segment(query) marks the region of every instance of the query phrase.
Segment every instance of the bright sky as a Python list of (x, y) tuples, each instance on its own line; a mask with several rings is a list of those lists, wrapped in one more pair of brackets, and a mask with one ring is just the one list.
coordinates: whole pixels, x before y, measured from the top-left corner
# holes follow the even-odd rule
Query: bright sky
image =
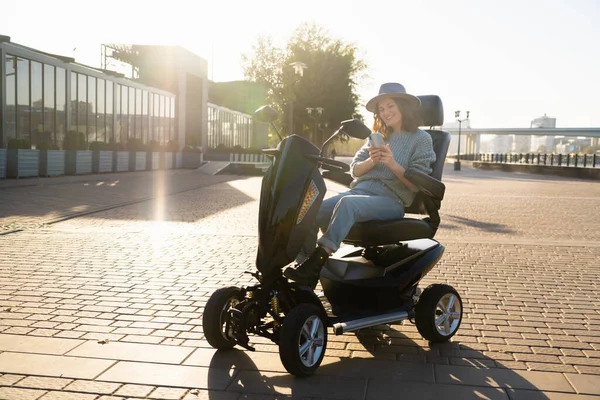
[(444, 102), (446, 125), (454, 121), (454, 110), (471, 110), (471, 126), (479, 128), (510, 127), (528, 127), (532, 119), (546, 114), (557, 119), (557, 127), (600, 127), (600, 2), (596, 0), (380, 0), (374, 3), (351, 0), (310, 0), (298, 1), (266, 0), (192, 1), (170, 0), (161, 2), (109, 0), (98, 3), (58, 0), (4, 1), (1, 12), (0, 34), (11, 36), (13, 42), (45, 51), (74, 57), (81, 63), (100, 66), (100, 43), (173, 44), (180, 45), (206, 58), (213, 67), (214, 81), (242, 80), (241, 53), (248, 53), (258, 36), (268, 34), (284, 43), (300, 22), (315, 22), (327, 29), (330, 35), (358, 45), (361, 57), (367, 62), (369, 78), (362, 82), (359, 90), (363, 103), (378, 92), (379, 84), (390, 81), (402, 82), (412, 94), (438, 94)]

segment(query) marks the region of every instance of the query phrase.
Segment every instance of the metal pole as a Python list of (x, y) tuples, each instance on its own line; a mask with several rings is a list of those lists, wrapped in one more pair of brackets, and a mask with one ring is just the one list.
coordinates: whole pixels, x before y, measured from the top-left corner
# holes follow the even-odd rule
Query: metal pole
[(454, 170), (456, 171), (460, 171), (461, 169), (460, 156), (460, 152), (461, 132), (461, 125), (462, 123), (460, 119), (459, 120), (459, 136), (458, 143), (457, 160), (454, 164)]

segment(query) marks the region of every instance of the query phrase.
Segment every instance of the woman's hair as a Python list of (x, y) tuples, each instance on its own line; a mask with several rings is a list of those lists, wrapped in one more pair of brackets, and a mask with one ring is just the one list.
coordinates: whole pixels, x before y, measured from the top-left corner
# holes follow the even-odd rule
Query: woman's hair
[[(412, 107), (406, 107), (406, 103), (401, 99), (394, 98), (394, 101), (398, 107), (402, 115), (402, 130), (409, 132), (416, 132), (420, 124), (420, 120), (415, 111), (408, 111), (413, 110)], [(393, 133), (393, 129), (387, 126), (379, 116), (378, 104), (374, 113), (374, 121), (372, 129), (373, 132), (380, 132), (387, 141), (389, 134)]]

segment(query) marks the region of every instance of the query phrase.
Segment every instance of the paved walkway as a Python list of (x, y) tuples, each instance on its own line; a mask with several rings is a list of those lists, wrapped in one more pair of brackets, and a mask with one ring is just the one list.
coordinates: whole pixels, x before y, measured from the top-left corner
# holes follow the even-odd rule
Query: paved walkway
[[(298, 380), (285, 373), (272, 342), (256, 337), (256, 353), (239, 350), (215, 353), (202, 338), (201, 313), (208, 297), (219, 286), (251, 283), (244, 271), (252, 269), (256, 246), (256, 222), (260, 177), (206, 176), (196, 171), (171, 171), (0, 182), (0, 224), (5, 235), (0, 236), (0, 399), (288, 399), (383, 399), (412, 398), (569, 399), (600, 398), (600, 231), (596, 217), (600, 208), (600, 185), (595, 182), (474, 170), (452, 171), (449, 165), (444, 179), (448, 187), (442, 210), (442, 226), (437, 237), (447, 247), (446, 255), (423, 283), (450, 283), (462, 294), (466, 314), (457, 336), (450, 344), (429, 347), (410, 323), (330, 337), (326, 357), (316, 376)], [(332, 183), (330, 193), (343, 189)]]

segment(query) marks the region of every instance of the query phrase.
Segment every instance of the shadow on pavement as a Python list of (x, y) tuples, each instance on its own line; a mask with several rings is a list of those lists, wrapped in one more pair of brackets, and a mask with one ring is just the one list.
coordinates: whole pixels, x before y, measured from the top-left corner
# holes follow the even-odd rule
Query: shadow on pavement
[[(225, 187), (222, 193), (212, 190), (199, 190), (232, 180), (247, 178), (242, 176), (208, 176), (194, 171), (175, 172), (156, 171), (152, 173), (136, 175), (112, 175), (104, 177), (95, 175), (76, 181), (68, 181), (64, 184), (46, 184), (6, 188), (2, 190), (2, 207), (0, 207), (0, 231), (34, 227), (58, 220), (91, 214), (96, 218), (121, 219), (118, 213), (105, 213), (100, 211), (137, 205), (138, 209), (122, 218), (152, 221), (159, 220), (189, 222), (253, 201), (253, 198), (232, 187)], [(190, 212), (185, 208), (192, 207)]]
[[(213, 400), (258, 398), (262, 400), (287, 399), (368, 399), (379, 400), (404, 398), (409, 399), (510, 399), (550, 399), (526, 375), (531, 372), (517, 372), (504, 368), (488, 368), (496, 362), (480, 352), (454, 342), (428, 347), (422, 347), (401, 332), (383, 325), (384, 330), (370, 329), (359, 331), (356, 335), (360, 344), (356, 343), (353, 348), (359, 348), (361, 344), (367, 352), (379, 358), (355, 358), (326, 356), (315, 375), (305, 378), (297, 378), (287, 373), (279, 361), (278, 354), (253, 352), (238, 350), (215, 351), (210, 361), (208, 376), (208, 398)], [(433, 364), (428, 358), (460, 351), (469, 353), (469, 361), (464, 361), (464, 366)], [(399, 361), (382, 358), (382, 354), (392, 354), (398, 351), (400, 342), (407, 350), (407, 354), (398, 353)], [(229, 371), (230, 380), (224, 393), (223, 379), (225, 371)], [(330, 344), (337, 337), (329, 334)]]
[[(443, 215), (444, 220), (448, 219), (458, 224), (478, 229), (486, 232), (503, 233), (509, 234), (515, 232), (514, 230), (505, 225), (496, 223), (490, 223), (459, 216), (453, 215)], [(446, 229), (459, 229), (457, 226), (449, 224), (444, 223), (443, 228)]]

